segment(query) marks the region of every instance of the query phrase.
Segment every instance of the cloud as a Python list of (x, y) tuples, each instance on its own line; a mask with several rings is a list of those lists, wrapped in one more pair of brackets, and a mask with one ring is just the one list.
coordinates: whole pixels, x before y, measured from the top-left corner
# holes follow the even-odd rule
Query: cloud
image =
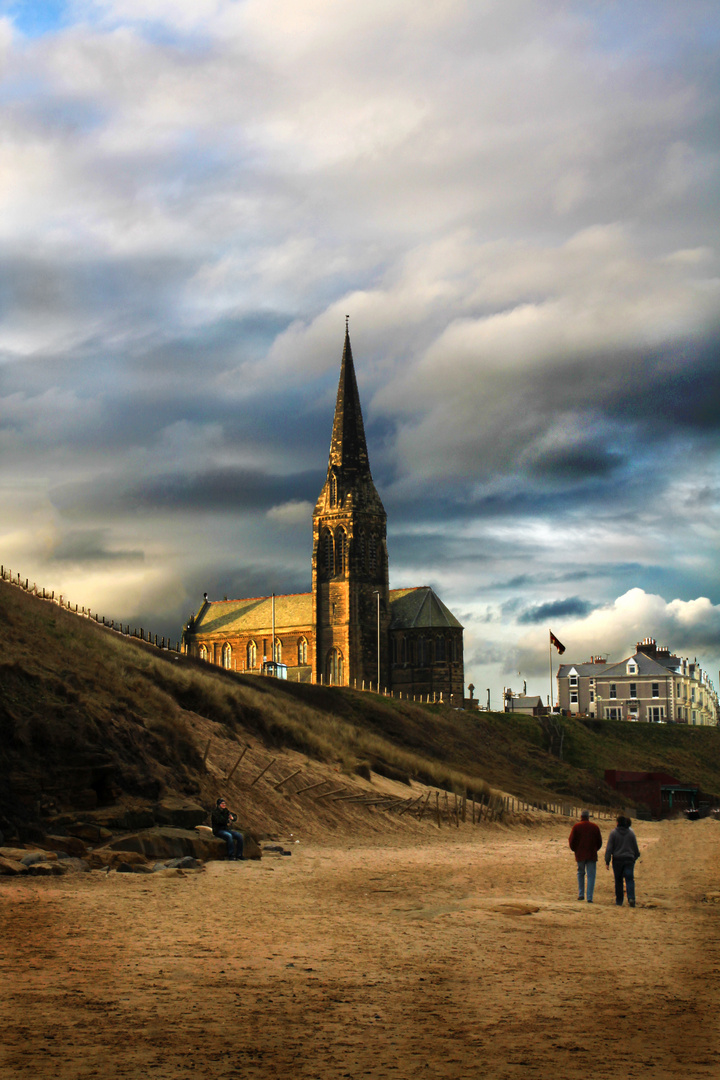
[(546, 623), (550, 620), (557, 619), (577, 618), (588, 615), (592, 610), (594, 605), (588, 601), (576, 596), (562, 600), (552, 601), (534, 606), (521, 611), (517, 616), (518, 623)]

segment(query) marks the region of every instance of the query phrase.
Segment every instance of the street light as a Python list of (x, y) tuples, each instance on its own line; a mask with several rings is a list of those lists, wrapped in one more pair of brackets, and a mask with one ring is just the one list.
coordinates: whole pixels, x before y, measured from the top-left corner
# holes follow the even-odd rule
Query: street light
[(379, 694), (380, 688), (380, 590), (373, 590), (373, 594), (377, 596), (377, 691)]

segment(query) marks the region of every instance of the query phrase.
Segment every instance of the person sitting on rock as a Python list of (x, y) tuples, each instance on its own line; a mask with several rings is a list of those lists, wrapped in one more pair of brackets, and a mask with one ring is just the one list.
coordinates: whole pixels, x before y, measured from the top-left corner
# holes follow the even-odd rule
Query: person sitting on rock
[(223, 798), (217, 798), (216, 807), (212, 810), (211, 817), (212, 830), (214, 835), (226, 841), (229, 860), (243, 860), (243, 835), (238, 831), (229, 828), (230, 823), (237, 821), (237, 816), (232, 814)]

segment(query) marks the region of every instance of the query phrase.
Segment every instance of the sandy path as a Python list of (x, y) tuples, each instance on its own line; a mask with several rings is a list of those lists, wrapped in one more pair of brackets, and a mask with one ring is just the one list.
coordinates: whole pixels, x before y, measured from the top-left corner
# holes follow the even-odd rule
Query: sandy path
[(516, 1078), (695, 1078), (720, 1076), (718, 913), (720, 906), (704, 898), (720, 895), (720, 823), (705, 821), (639, 825), (638, 908), (614, 908), (611, 875), (599, 868), (595, 905), (579, 904), (566, 827), (447, 831), (419, 846), (337, 848), (296, 846), (292, 857), (245, 864), (211, 864), (204, 873), (179, 879), (115, 874), (0, 882), (1, 1076), (70, 1079), (98, 1076), (181, 1078), (307, 1077), (312, 1078), (462, 1077)]

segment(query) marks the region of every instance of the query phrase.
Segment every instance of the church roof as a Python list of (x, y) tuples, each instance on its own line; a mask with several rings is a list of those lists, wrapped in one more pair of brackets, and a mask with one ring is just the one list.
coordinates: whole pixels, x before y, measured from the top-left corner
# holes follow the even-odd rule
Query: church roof
[[(265, 630), (272, 632), (272, 596), (238, 600), (220, 601), (206, 601), (193, 622), (192, 633), (199, 636), (222, 634), (256, 633)], [(312, 593), (275, 595), (275, 629), (277, 633), (293, 629), (310, 628), (312, 621)]]
[(359, 396), (348, 330), (347, 326), (342, 357), (340, 377), (338, 386), (329, 460), (329, 466), (369, 473), (369, 459)]
[(390, 629), (433, 628), (452, 627), (462, 629), (462, 625), (449, 610), (429, 586), (391, 590), (389, 594), (391, 614)]

